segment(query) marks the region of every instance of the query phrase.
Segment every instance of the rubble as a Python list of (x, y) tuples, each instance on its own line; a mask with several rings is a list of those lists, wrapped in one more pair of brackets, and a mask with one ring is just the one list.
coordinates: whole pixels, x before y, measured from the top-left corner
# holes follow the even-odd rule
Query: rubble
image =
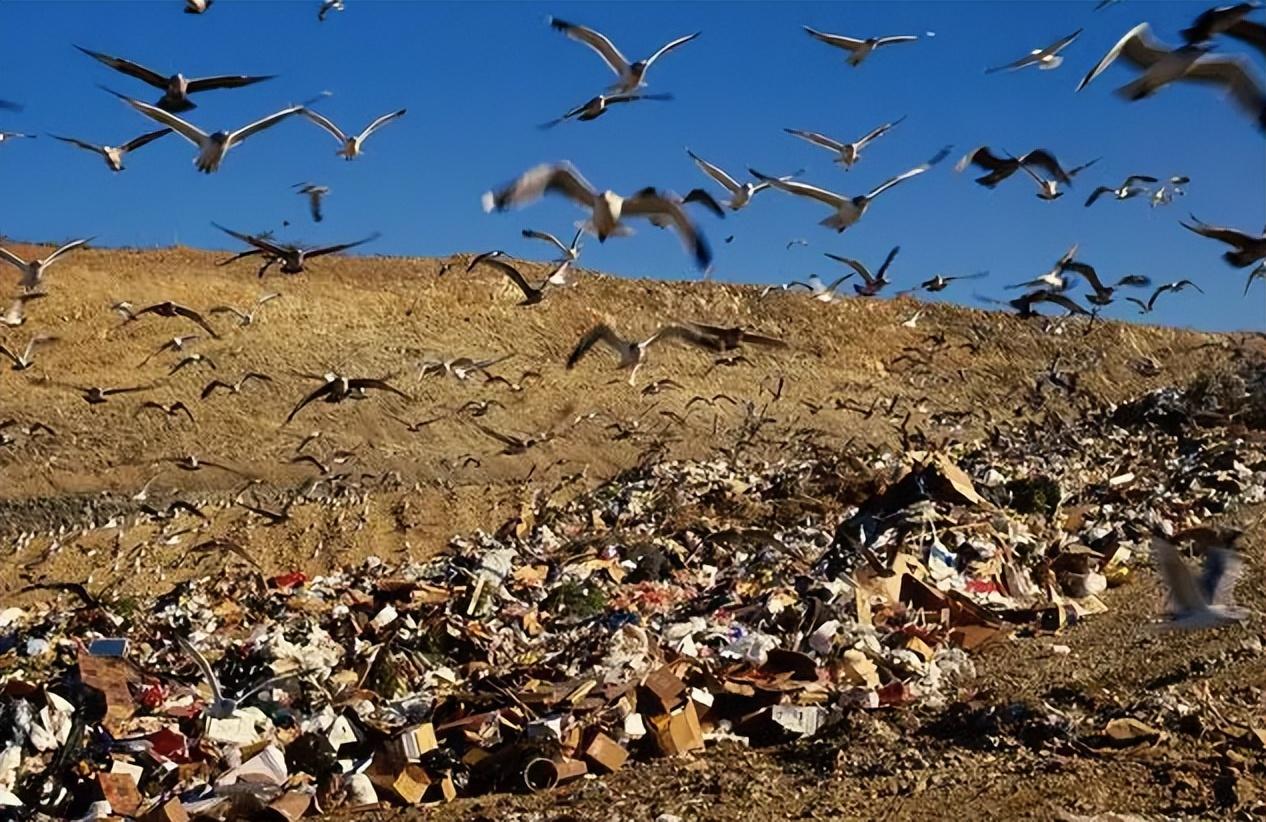
[[(115, 815), (173, 822), (196, 817), (289, 819), (384, 803), (412, 806), (494, 791), (537, 791), (621, 769), (631, 760), (694, 755), (719, 738), (765, 746), (819, 735), (853, 712), (948, 703), (973, 672), (971, 654), (1011, 634), (1047, 634), (1103, 611), (1106, 588), (1130, 584), (1130, 566), (1146, 559), (1151, 533), (1183, 534), (1238, 505), (1266, 499), (1266, 437), (1237, 424), (1205, 393), (1158, 391), (1075, 424), (998, 428), (976, 445), (847, 456), (819, 452), (773, 464), (726, 459), (648, 464), (563, 503), (536, 494), (499, 530), (456, 537), (442, 557), (399, 564), (376, 560), (319, 577), (232, 572), (182, 583), (123, 615), (101, 603), (45, 601), (1, 610), (0, 815), (87, 818)], [(1136, 718), (1118, 717), (1099, 728), (1092, 743), (1114, 748), (1156, 744), (1164, 733)], [(861, 470), (877, 491), (846, 496), (842, 479)], [(1068, 736), (1058, 722), (1033, 721), (1033, 733)], [(962, 720), (971, 727), (1003, 720), (972, 709)], [(1266, 420), (1237, 393), (1235, 414)], [(1244, 744), (1265, 744), (1266, 734), (1254, 726)]]

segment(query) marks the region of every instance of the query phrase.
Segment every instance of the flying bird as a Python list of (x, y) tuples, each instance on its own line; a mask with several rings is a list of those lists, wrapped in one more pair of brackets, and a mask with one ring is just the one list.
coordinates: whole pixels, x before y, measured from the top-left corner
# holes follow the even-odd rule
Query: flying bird
[(939, 292), (945, 290), (953, 281), (977, 279), (982, 278), (988, 275), (988, 271), (981, 271), (969, 275), (947, 276), (938, 274), (927, 280), (919, 284), (918, 288), (933, 293)]
[(890, 283), (886, 275), (888, 269), (899, 252), (901, 247), (897, 246), (890, 251), (876, 273), (872, 274), (866, 266), (858, 260), (828, 253), (824, 253), (826, 257), (849, 266), (864, 280), (864, 285), (854, 285), (854, 291), (861, 296), (874, 296)]
[(860, 159), (860, 153), (863, 148), (886, 133), (907, 118), (903, 116), (896, 120), (880, 125), (853, 143), (843, 143), (817, 132), (807, 131), (785, 128), (785, 132), (836, 153), (834, 162), (843, 165), (847, 171)]
[(1130, 297), (1126, 300), (1133, 302), (1141, 308), (1139, 313), (1146, 314), (1152, 311), (1158, 298), (1164, 293), (1178, 293), (1189, 287), (1193, 288), (1199, 292), (1204, 293), (1202, 289), (1195, 283), (1188, 279), (1184, 279), (1179, 281), (1165, 284), (1156, 289), (1145, 303), (1137, 298)]
[(733, 327), (717, 326), (693, 322), (689, 322), (688, 326), (711, 337), (715, 340), (720, 351), (728, 351), (739, 348), (744, 343), (773, 348), (787, 348), (788, 344), (784, 341), (770, 336), (758, 334), (737, 326)]
[(1190, 178), (1186, 176), (1173, 176), (1152, 191), (1150, 200), (1152, 208), (1171, 204), (1175, 196), (1186, 196), (1185, 185), (1190, 182)]
[(271, 377), (265, 374), (257, 372), (247, 372), (235, 382), (231, 383), (216, 379), (208, 383), (201, 391), (200, 398), (204, 400), (213, 395), (217, 389), (222, 389), (232, 395), (240, 394), (246, 384), (253, 380), (269, 384), (273, 381)]
[(308, 197), (310, 213), (314, 222), (319, 222), (323, 221), (322, 204), (324, 197), (330, 193), (329, 187), (307, 183), (300, 183), (292, 187), (298, 189), (297, 194)]
[(228, 229), (213, 222), (212, 225), (233, 237), (254, 247), (254, 251), (240, 253), (235, 259), (254, 254), (261, 254), (269, 259), (259, 273), (260, 277), (274, 263), (280, 261), (282, 274), (297, 274), (304, 272), (306, 263), (312, 258), (341, 252), (367, 243), (378, 238), (378, 233), (357, 241), (310, 249), (304, 249), (291, 245), (283, 245), (271, 242), (260, 235), (248, 235)]
[(169, 404), (165, 404), (154, 401), (146, 401), (138, 407), (134, 413), (134, 417), (139, 415), (146, 410), (157, 410), (169, 417), (177, 416), (182, 413), (186, 415), (191, 423), (196, 423), (191, 412), (185, 404), (179, 401)]
[(68, 253), (87, 244), (94, 238), (90, 237), (72, 241), (57, 248), (46, 257), (25, 261), (3, 248), (0, 248), (0, 261), (8, 262), (22, 273), (19, 283), (21, 287), (28, 291), (35, 289), (42, 281), (45, 271), (55, 262)]
[(1153, 557), (1169, 595), (1170, 612), (1167, 627), (1174, 629), (1201, 629), (1217, 627), (1241, 621), (1247, 617), (1248, 612), (1234, 604), (1234, 590), (1242, 574), (1243, 564), (1238, 554), (1227, 546), (1212, 546), (1206, 549), (1203, 572), (1199, 579), (1195, 577), (1173, 543), (1161, 537), (1154, 537), (1152, 543)]
[(171, 367), (168, 375), (171, 376), (188, 366), (205, 364), (213, 370), (218, 370), (214, 360), (207, 356), (202, 354), (195, 353), (184, 357)]
[(626, 94), (646, 86), (645, 75), (654, 62), (667, 53), (699, 37), (699, 32), (681, 37), (671, 41), (643, 60), (631, 63), (615, 46), (610, 39), (595, 30), (551, 17), (549, 21), (551, 27), (564, 33), (568, 38), (587, 45), (596, 52), (617, 76), (617, 82), (609, 88), (617, 94)]
[(193, 79), (185, 78), (180, 72), (166, 77), (135, 62), (94, 51), (78, 46), (74, 47), (114, 70), (140, 80), (151, 86), (163, 90), (164, 94), (154, 105), (167, 112), (180, 113), (197, 108), (188, 95), (214, 89), (239, 88), (274, 78), (272, 76), (227, 75)]
[(1059, 54), (1077, 39), (1084, 29), (1080, 29), (1042, 48), (1030, 50), (1029, 54), (1011, 63), (987, 69), (984, 73), (989, 74), (1005, 71), (1014, 71), (1036, 64), (1040, 70), (1050, 70), (1060, 67), (1064, 58)]
[(1266, 261), (1264, 261), (1248, 274), (1244, 290), (1244, 294), (1246, 297), (1252, 284), (1255, 279), (1260, 279), (1266, 283)]
[(160, 108), (143, 103), (115, 92), (111, 92), (144, 115), (163, 125), (171, 128), (199, 149), (194, 164), (199, 171), (209, 174), (219, 169), (229, 151), (253, 135), (269, 128), (291, 116), (306, 110), (301, 106), (292, 106), (231, 132), (219, 131), (208, 134), (180, 118)]
[(331, 11), (341, 12), (345, 10), (344, 5), (344, 0), (321, 0), (317, 17), (319, 22), (323, 22)]
[[(1022, 164), (1021, 169), (1027, 173), (1034, 181), (1038, 187), (1037, 198), (1049, 201), (1053, 201), (1063, 196), (1064, 192), (1059, 189), (1060, 181), (1056, 179), (1047, 179), (1035, 173), (1029, 165)], [(1070, 169), (1066, 173), (1069, 178), (1073, 178), (1086, 169), (1098, 162), (1102, 158), (1097, 158), (1088, 162)]]
[(1260, 129), (1266, 130), (1266, 91), (1255, 77), (1249, 63), (1241, 57), (1209, 57), (1207, 46), (1190, 44), (1172, 49), (1152, 38), (1149, 24), (1142, 23), (1132, 29), (1090, 70), (1076, 88), (1079, 92), (1119, 58), (1124, 58), (1142, 72), (1138, 77), (1118, 90), (1118, 94), (1131, 101), (1143, 100), (1173, 82), (1188, 81), (1221, 86), (1239, 107), (1253, 117)]
[(822, 221), (820, 225), (842, 232), (860, 220), (875, 197), (892, 187), (927, 171), (946, 157), (951, 149), (946, 146), (927, 162), (890, 179), (865, 194), (853, 197), (843, 196), (818, 187), (796, 181), (788, 181), (762, 174), (754, 169), (748, 169), (757, 179), (767, 182), (773, 187), (791, 194), (816, 200), (831, 207), (836, 212)]
[(1211, 8), (1199, 14), (1190, 26), (1181, 32), (1185, 42), (1192, 45), (1204, 43), (1219, 35), (1226, 35), (1243, 41), (1252, 45), (1266, 53), (1266, 25), (1245, 19), (1247, 15), (1260, 8), (1262, 4), (1258, 2), (1241, 2), (1230, 5)]
[(522, 293), (524, 298), (518, 305), (533, 305), (539, 303), (543, 300), (547, 283), (543, 284), (539, 287), (530, 285), (520, 272), (513, 266), (501, 259), (505, 254), (501, 251), (490, 251), (475, 256), (467, 266), (466, 270), (469, 274), (473, 268), (481, 264), (487, 265), (496, 269), (506, 276)]
[[(138, 364), (138, 368), (143, 367), (151, 361), (156, 356), (167, 351), (173, 351), (178, 352), (183, 351), (187, 343), (196, 340), (201, 339), (201, 335), (197, 334), (192, 334), (188, 335), (178, 335), (165, 342), (147, 356)], [(135, 319), (135, 313), (131, 314), (130, 319)]]
[(1079, 246), (1075, 243), (1065, 252), (1052, 268), (1042, 275), (1029, 281), (1008, 285), (1008, 289), (1021, 288), (1035, 288), (1052, 289), (1056, 291), (1062, 291), (1069, 287), (1070, 283), (1062, 277), (1065, 266), (1074, 259)]
[(1071, 184), (1071, 175), (1063, 169), (1058, 161), (1050, 151), (1041, 148), (1035, 149), (1017, 158), (1008, 154), (1001, 158), (995, 155), (989, 146), (980, 146), (962, 157), (955, 167), (955, 171), (961, 173), (971, 164), (989, 172), (975, 180), (980, 185), (991, 188), (1013, 175), (1023, 167), (1036, 166), (1044, 171), (1055, 180), (1066, 185)]
[(849, 52), (847, 63), (851, 66), (855, 67), (861, 64), (872, 52), (879, 48), (895, 44), (918, 41), (918, 37), (913, 35), (900, 35), (859, 39), (817, 31), (807, 26), (803, 26), (804, 30), (813, 38), (829, 45)]
[(757, 183), (747, 182), (741, 184), (720, 168), (704, 160), (687, 148), (687, 154), (703, 172), (724, 188), (730, 193), (730, 199), (723, 204), (732, 211), (737, 211), (746, 206), (757, 193), (769, 187), (770, 183), (764, 182)]
[(206, 331), (214, 339), (219, 339), (219, 335), (200, 313), (185, 306), (169, 301), (163, 301), (134, 312), (128, 321), (134, 321), (147, 314), (170, 318), (182, 317), (193, 322)]
[(26, 292), (13, 298), (4, 313), (0, 315), (0, 325), (8, 327), (19, 327), (26, 321), (25, 310), (27, 303), (47, 296), (46, 292)]
[(484, 211), (502, 211), (534, 202), (547, 193), (561, 194), (591, 212), (586, 226), (597, 234), (600, 243), (615, 234), (626, 234), (630, 231), (621, 221), (627, 217), (649, 217), (659, 215), (672, 223), (700, 269), (707, 269), (712, 257), (710, 246), (679, 203), (652, 188), (645, 188), (629, 197), (623, 197), (609, 190), (600, 193), (570, 164), (565, 162), (555, 165), (543, 164), (530, 169), (519, 178), (496, 192), (488, 191), (483, 196)]
[(184, 13), (189, 14), (203, 14), (212, 6), (215, 0), (185, 0)]
[(1086, 208), (1090, 206), (1105, 194), (1111, 194), (1118, 201), (1129, 199), (1148, 192), (1147, 188), (1138, 183), (1154, 183), (1159, 182), (1158, 178), (1142, 175), (1130, 175), (1116, 188), (1100, 186), (1094, 190), (1085, 203)]
[(218, 314), (232, 314), (238, 321), (239, 326), (246, 327), (254, 324), (256, 313), (267, 303), (282, 296), (279, 292), (272, 292), (260, 296), (249, 311), (245, 312), (228, 305), (220, 305), (210, 308), (208, 313), (213, 315)]
[(307, 405), (319, 399), (331, 404), (339, 403), (351, 397), (362, 397), (368, 389), (382, 390), (395, 394), (407, 400), (411, 400), (408, 395), (391, 385), (384, 379), (362, 378), (350, 378), (331, 373), (322, 385), (301, 399), (288, 415), (284, 423), (288, 423)]
[(1047, 289), (1039, 289), (1010, 301), (1010, 305), (1016, 308), (1021, 317), (1031, 317), (1036, 315), (1032, 308), (1035, 303), (1049, 302), (1064, 308), (1071, 314), (1076, 314), (1086, 316), (1093, 316), (1093, 313), (1077, 303), (1065, 294)]
[(1069, 271), (1084, 277), (1095, 293), (1087, 296), (1087, 301), (1097, 306), (1106, 306), (1112, 302), (1115, 291), (1119, 288), (1127, 286), (1134, 287), (1146, 287), (1151, 284), (1151, 280), (1145, 276), (1135, 275), (1124, 276), (1111, 286), (1104, 285), (1097, 272), (1091, 265), (1074, 260), (1069, 260), (1061, 263), (1061, 271)]
[(359, 134), (350, 136), (346, 134), (324, 116), (309, 108), (301, 108), (302, 113), (310, 120), (333, 136), (342, 145), (336, 154), (350, 161), (361, 155), (363, 144), (373, 133), (385, 125), (404, 116), (408, 109), (402, 109), (380, 116), (372, 122)]
[(38, 383), (50, 383), (79, 392), (87, 403), (91, 405), (103, 404), (112, 396), (130, 393), (134, 393), (153, 389), (154, 385), (148, 385), (113, 388), (103, 388), (96, 386), (82, 386), (74, 384), (56, 382), (46, 378), (36, 381)]
[[(176, 639), (182, 649), (195, 663), (202, 675), (207, 681), (212, 693), (212, 701), (206, 708), (205, 713), (208, 717), (216, 719), (230, 719), (238, 712), (239, 706), (256, 693), (279, 683), (299, 676), (303, 672), (292, 672), (267, 678), (257, 683), (235, 697), (228, 697), (224, 692), (220, 681), (207, 661), (184, 637), (177, 635)], [(210, 547), (219, 547), (238, 548), (235, 552), (245, 556), (245, 551), (239, 546), (226, 540), (215, 540), (219, 544), (205, 548), (198, 546), (194, 546), (208, 551)], [(246, 557), (250, 562), (258, 567), (258, 563)]]
[(34, 365), (33, 354), (36, 349), (44, 345), (58, 341), (59, 337), (48, 335), (36, 335), (29, 339), (22, 353), (19, 355), (4, 345), (0, 343), (0, 356), (6, 357), (12, 361), (12, 371), (22, 371), (28, 369)]
[(561, 255), (556, 261), (562, 263), (575, 263), (579, 258), (581, 247), (581, 240), (584, 233), (583, 228), (578, 228), (569, 246), (562, 243), (555, 235), (545, 232), (528, 229), (521, 230), (522, 236), (529, 239), (535, 239), (547, 242), (559, 249)]
[(1233, 229), (1209, 225), (1190, 215), (1193, 225), (1179, 221), (1183, 227), (1202, 236), (1217, 240), (1233, 247), (1234, 250), (1225, 252), (1222, 256), (1231, 265), (1242, 268), (1251, 265), (1256, 261), (1266, 259), (1266, 231), (1259, 235), (1253, 235)]
[(650, 336), (642, 340), (626, 340), (606, 324), (598, 324), (583, 335), (569, 356), (566, 365), (569, 370), (575, 367), (584, 356), (599, 342), (603, 343), (618, 356), (618, 369), (631, 369), (628, 384), (632, 385), (650, 347), (658, 342), (676, 340), (714, 351), (721, 351), (720, 341), (714, 336), (688, 325), (672, 323), (662, 325)]
[(123, 159), (125, 155), (140, 148), (157, 139), (171, 133), (172, 128), (165, 128), (141, 135), (119, 146), (97, 145), (74, 138), (56, 135), (48, 135), (58, 140), (65, 142), (94, 153), (101, 155), (109, 168), (114, 172), (118, 172), (124, 169)]
[(542, 124), (538, 128), (549, 129), (571, 119), (587, 122), (598, 118), (608, 111), (610, 105), (634, 102), (643, 100), (670, 101), (674, 98), (672, 94), (638, 94), (625, 93), (621, 94), (600, 94), (571, 109), (558, 118)]

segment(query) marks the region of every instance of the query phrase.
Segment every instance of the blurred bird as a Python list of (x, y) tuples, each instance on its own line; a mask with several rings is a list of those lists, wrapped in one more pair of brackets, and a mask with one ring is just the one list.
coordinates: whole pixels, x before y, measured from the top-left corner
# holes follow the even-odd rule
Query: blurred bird
[(72, 241), (57, 248), (46, 257), (25, 261), (3, 248), (0, 248), (0, 260), (8, 263), (18, 269), (23, 274), (18, 284), (27, 291), (35, 289), (42, 281), (46, 271), (51, 265), (70, 252), (87, 244), (94, 238), (91, 237)]
[(330, 193), (329, 187), (307, 183), (299, 183), (292, 187), (298, 189), (297, 193), (308, 197), (311, 216), (315, 223), (323, 221), (322, 204), (324, 197)]
[(1179, 221), (1183, 227), (1193, 232), (1232, 246), (1234, 250), (1225, 252), (1222, 257), (1230, 264), (1236, 267), (1246, 267), (1259, 260), (1266, 259), (1266, 229), (1259, 235), (1253, 235), (1233, 229), (1209, 225), (1190, 215), (1193, 225)]
[(1247, 617), (1248, 612), (1234, 604), (1234, 590), (1242, 574), (1243, 564), (1238, 554), (1226, 546), (1210, 547), (1205, 550), (1204, 568), (1201, 577), (1197, 579), (1179, 554), (1177, 546), (1160, 536), (1152, 539), (1153, 557), (1169, 595), (1169, 620), (1166, 627), (1177, 629), (1201, 629), (1217, 627), (1241, 621)]

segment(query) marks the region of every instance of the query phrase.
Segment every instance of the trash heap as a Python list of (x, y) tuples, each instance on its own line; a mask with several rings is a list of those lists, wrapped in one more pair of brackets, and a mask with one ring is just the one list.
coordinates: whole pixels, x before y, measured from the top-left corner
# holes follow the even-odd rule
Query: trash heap
[(859, 455), (819, 454), (772, 464), (739, 461), (665, 462), (633, 470), (566, 502), (537, 493), (499, 530), (454, 539), (448, 551), (428, 562), (393, 565), (376, 560), (328, 576), (228, 574), (185, 582), (132, 610), (65, 599), (0, 611), (0, 814), (13, 818), (296, 818), (348, 808), (428, 803), (494, 791), (544, 790), (588, 774), (609, 773), (633, 760), (690, 754), (721, 738), (763, 745), (814, 735), (851, 711), (952, 700), (954, 683), (974, 674), (970, 653), (1010, 634), (1053, 630), (1106, 609), (1099, 594), (1127, 581), (1154, 533), (1181, 536), (1235, 505), (1266, 499), (1266, 403), (1247, 388), (1261, 376), (1210, 401), (1211, 389), (1157, 392), (1077, 422), (995, 429), (986, 441), (949, 450)]

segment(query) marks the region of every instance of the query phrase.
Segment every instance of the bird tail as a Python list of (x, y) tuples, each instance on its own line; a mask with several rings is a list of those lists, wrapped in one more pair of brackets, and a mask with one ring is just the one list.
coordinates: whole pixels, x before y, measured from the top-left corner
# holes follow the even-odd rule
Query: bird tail
[(1039, 70), (1052, 70), (1058, 68), (1063, 62), (1063, 57), (1059, 55), (1054, 55), (1050, 61), (1039, 63)]
[(844, 231), (849, 225), (848, 221), (841, 215), (837, 213), (830, 216), (820, 221), (819, 225), (833, 229), (839, 232)]

